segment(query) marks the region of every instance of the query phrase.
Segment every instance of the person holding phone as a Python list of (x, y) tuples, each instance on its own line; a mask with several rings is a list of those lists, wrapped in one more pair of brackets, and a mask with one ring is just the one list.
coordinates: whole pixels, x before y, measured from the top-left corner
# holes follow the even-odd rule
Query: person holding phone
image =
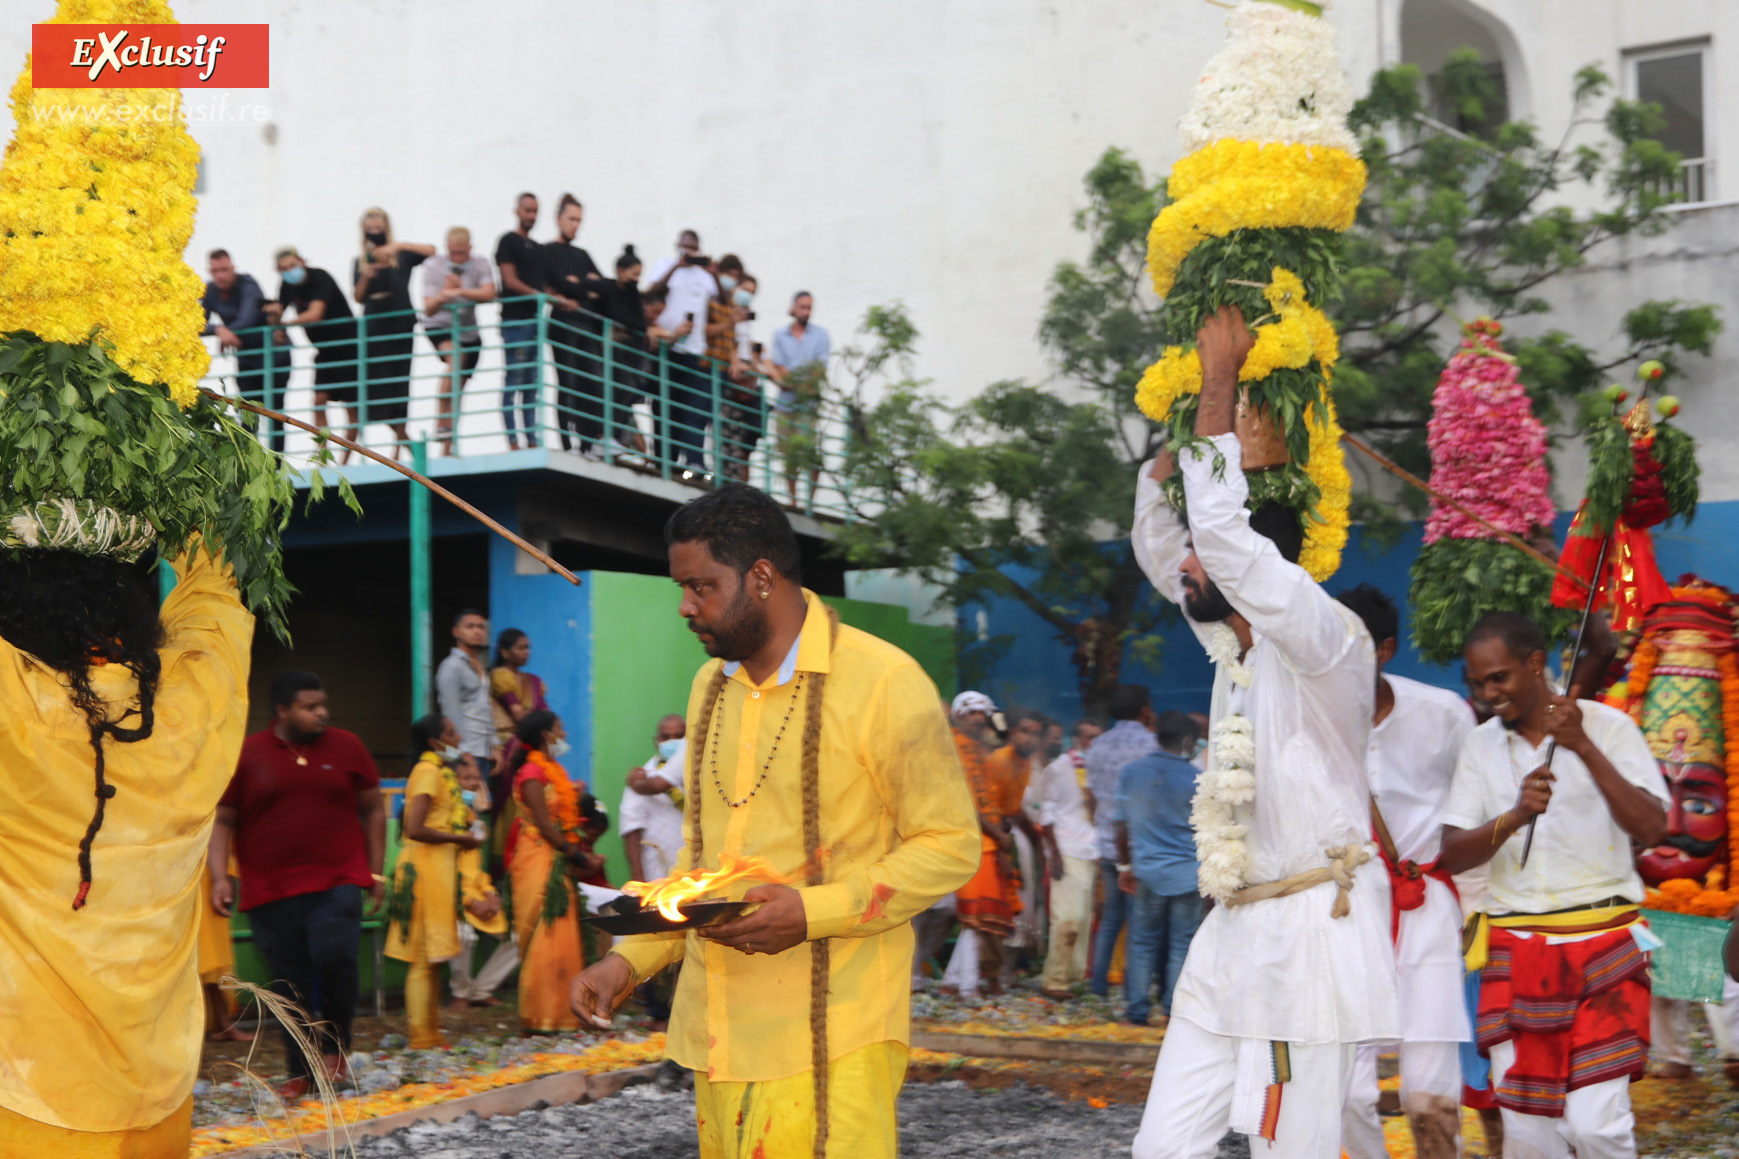
[(679, 235), (676, 256), (662, 259), (652, 268), (650, 292), (664, 291), (666, 304), (656, 323), (659, 328), (670, 333), (687, 324), (685, 335), (669, 346), (672, 447), (665, 452), (678, 458), (685, 482), (704, 474), (703, 435), (713, 412), (710, 379), (701, 362), (707, 351), (706, 334), (710, 302), (720, 292), (710, 259), (702, 255), (698, 234), (690, 228)]

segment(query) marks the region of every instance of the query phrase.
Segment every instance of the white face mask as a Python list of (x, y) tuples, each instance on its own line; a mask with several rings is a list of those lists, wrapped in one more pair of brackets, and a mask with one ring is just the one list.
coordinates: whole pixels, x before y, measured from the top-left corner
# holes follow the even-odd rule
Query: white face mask
[(552, 759), (558, 759), (565, 755), (571, 751), (571, 746), (565, 737), (557, 739), (550, 744), (549, 755)]

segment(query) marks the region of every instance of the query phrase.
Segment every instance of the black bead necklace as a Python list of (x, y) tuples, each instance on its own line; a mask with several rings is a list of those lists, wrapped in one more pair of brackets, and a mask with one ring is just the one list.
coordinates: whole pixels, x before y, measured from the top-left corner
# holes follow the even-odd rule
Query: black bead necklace
[(718, 724), (724, 703), (725, 692), (722, 688), (712, 715), (714, 726), (712, 732), (710, 750), (710, 770), (712, 781), (722, 801), (730, 808), (735, 809), (743, 807), (756, 795), (767, 779), (781, 741), (792, 719), (795, 707), (802, 693), (806, 673), (799, 673), (787, 712), (773, 741), (754, 786), (742, 800), (732, 800), (723, 788), (718, 771), (719, 737), (723, 730)]

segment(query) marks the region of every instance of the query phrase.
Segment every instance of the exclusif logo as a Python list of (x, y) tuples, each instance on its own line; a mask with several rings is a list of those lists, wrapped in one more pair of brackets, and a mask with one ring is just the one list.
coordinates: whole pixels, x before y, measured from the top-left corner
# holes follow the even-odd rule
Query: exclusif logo
[(35, 24), (32, 39), (32, 84), (35, 89), (72, 88), (224, 89), (269, 87), (268, 24)]

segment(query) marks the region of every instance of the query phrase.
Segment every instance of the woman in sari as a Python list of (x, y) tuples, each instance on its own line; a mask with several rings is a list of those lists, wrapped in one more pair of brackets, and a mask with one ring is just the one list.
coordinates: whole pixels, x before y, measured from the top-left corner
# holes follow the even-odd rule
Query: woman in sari
[(457, 927), (460, 915), (487, 933), (506, 933), (501, 901), (475, 853), (485, 841), (475, 830), (476, 815), (459, 780), (458, 763), (471, 764), (471, 758), (459, 752), (460, 737), (452, 721), (437, 714), (419, 719), (412, 727), (413, 750), (422, 754), (407, 783), (402, 830), (404, 840), (387, 909), (389, 928), (385, 954), (408, 963), (405, 997), (411, 1049), (427, 1049), (447, 1045), (439, 1023), (440, 993), (439, 964), (456, 957), (462, 949)]
[(571, 979), (588, 963), (583, 940), (581, 899), (574, 880), (599, 873), (603, 859), (592, 852), (583, 784), (574, 783), (556, 759), (568, 751), (565, 729), (556, 714), (544, 709), (526, 713), (516, 731), (518, 746), (513, 765), (513, 795), (519, 811), (508, 841), (507, 858), (513, 888), (515, 929), (520, 956), (519, 1007), (523, 1028), (531, 1034), (578, 1030), (579, 1024), (569, 1005)]

